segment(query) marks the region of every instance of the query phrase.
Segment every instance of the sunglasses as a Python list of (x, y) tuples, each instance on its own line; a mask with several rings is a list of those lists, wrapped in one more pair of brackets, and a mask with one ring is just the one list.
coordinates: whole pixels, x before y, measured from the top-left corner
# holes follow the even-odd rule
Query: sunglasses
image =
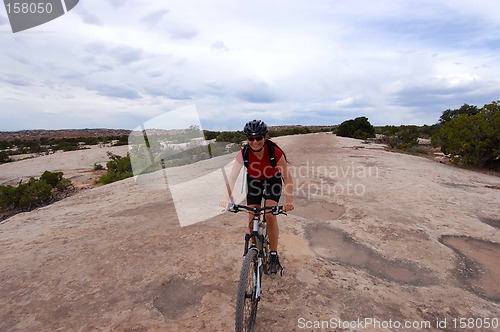
[(248, 141), (252, 142), (255, 141), (255, 140), (260, 142), (261, 141), (262, 141), (264, 137), (262, 136), (257, 136), (255, 137), (247, 137)]

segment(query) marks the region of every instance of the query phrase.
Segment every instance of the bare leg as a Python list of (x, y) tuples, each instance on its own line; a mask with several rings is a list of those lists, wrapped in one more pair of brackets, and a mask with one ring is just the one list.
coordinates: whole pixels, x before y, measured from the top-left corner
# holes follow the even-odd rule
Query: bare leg
[[(277, 220), (276, 216), (271, 214), (267, 214), (266, 216), (267, 226), (267, 233), (269, 237), (270, 247), (270, 251), (275, 251), (277, 252), (278, 247), (279, 233), (279, 229)], [(265, 202), (265, 206), (276, 206), (279, 204), (278, 203), (272, 200), (266, 200)]]

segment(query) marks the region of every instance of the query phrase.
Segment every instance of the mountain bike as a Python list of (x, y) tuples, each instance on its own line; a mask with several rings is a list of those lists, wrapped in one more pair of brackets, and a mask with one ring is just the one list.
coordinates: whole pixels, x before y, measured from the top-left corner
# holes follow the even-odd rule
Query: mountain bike
[[(250, 207), (242, 205), (231, 204), (227, 211), (235, 213), (245, 210), (249, 213), (253, 214), (252, 223), (252, 232), (245, 235), (244, 254), (244, 258), (241, 270), (237, 295), (235, 321), (236, 331), (253, 331), (257, 313), (257, 307), (261, 297), (262, 281), (262, 274), (269, 274), (269, 257), (270, 251), (266, 225), (266, 213), (272, 213), (273, 215), (286, 214), (281, 206)], [(259, 220), (262, 215), (262, 221)]]

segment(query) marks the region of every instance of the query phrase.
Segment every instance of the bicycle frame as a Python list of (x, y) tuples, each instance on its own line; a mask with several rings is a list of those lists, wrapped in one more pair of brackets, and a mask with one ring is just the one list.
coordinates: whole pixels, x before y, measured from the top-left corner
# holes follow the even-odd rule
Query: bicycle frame
[[(255, 207), (250, 207), (243, 205), (239, 205), (231, 204), (228, 211), (236, 213), (244, 209), (253, 214), (251, 225), (253, 230), (245, 235), (244, 259), (240, 276), (236, 306), (235, 322), (237, 331), (253, 331), (253, 327), (257, 312), (257, 306), (261, 296), (261, 292), (262, 272), (268, 275), (268, 268), (267, 263), (269, 252), (269, 242), (267, 236), (266, 214), (269, 210), (273, 215), (284, 214), (286, 215), (281, 206)], [(250, 241), (253, 237), (255, 243), (250, 246)], [(261, 222), (260, 219), (261, 214), (263, 216)], [(247, 289), (248, 285), (252, 289)]]
[[(263, 249), (262, 247), (264, 243), (265, 237), (267, 234), (267, 227), (265, 216), (263, 213), (263, 219), (260, 223), (259, 216), (259, 212), (261, 212), (257, 210), (261, 208), (256, 208), (256, 211), (251, 211), (255, 213), (252, 219), (252, 230), (251, 234), (246, 233), (245, 238), (245, 245), (244, 256), (246, 255), (249, 248), (249, 244), (252, 237), (257, 241), (256, 245), (259, 251)], [(262, 228), (262, 232), (259, 232), (260, 228)]]
[[(251, 248), (249, 248), (249, 243), (253, 236), (256, 248), (258, 254), (257, 257), (258, 263), (255, 289), (256, 287), (255, 296), (256, 300), (259, 301), (261, 292), (261, 282), (263, 266), (263, 260), (267, 260), (267, 255), (268, 253), (264, 250), (267, 232), (267, 226), (265, 218), (265, 213), (261, 214), (263, 215), (262, 222), (260, 222), (259, 217), (258, 211), (254, 209), (254, 215), (252, 219), (253, 226), (252, 233), (245, 235), (245, 244), (244, 257)], [(259, 231), (262, 227), (262, 232)]]
[[(259, 284), (259, 299), (260, 297), (260, 284), (263, 261), (266, 262), (266, 269), (263, 273), (267, 274), (267, 261), (269, 253), (265, 246), (267, 235), (267, 231), (266, 214), (269, 213), (276, 215), (282, 214), (286, 215), (282, 206), (249, 207), (244, 205), (239, 205), (233, 204), (229, 207), (228, 211), (236, 213), (242, 210), (245, 210), (253, 214), (252, 223), (252, 232), (245, 234), (244, 257), (248, 252), (248, 250), (253, 249), (249, 246), (251, 238), (254, 238), (255, 244), (255, 248), (258, 254), (258, 273), (259, 275), (257, 279)], [(262, 215), (262, 221), (258, 218)]]

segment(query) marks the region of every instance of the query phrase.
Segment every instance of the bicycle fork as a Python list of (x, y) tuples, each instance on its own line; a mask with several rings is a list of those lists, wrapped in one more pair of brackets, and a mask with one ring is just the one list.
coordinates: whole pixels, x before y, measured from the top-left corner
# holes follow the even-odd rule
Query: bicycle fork
[(262, 266), (262, 259), (259, 254), (258, 261), (258, 267), (256, 273), (255, 288), (256, 292), (255, 297), (256, 301), (258, 301), (260, 300), (261, 290), (261, 280), (262, 274), (261, 276)]
[[(261, 291), (261, 283), (263, 267), (263, 260), (262, 256), (264, 248), (264, 236), (261, 234), (259, 234), (259, 220), (256, 216), (253, 220), (253, 229), (252, 234), (245, 234), (245, 241), (244, 256), (246, 256), (249, 250), (255, 250), (257, 253), (257, 266), (256, 271), (254, 271), (255, 278), (254, 281), (253, 288), (255, 292), (254, 296), (256, 301), (260, 301)], [(256, 247), (250, 248), (249, 244), (252, 237), (255, 237), (256, 243), (255, 242)]]
[(261, 295), (261, 283), (263, 267), (263, 259), (258, 249), (254, 247), (255, 248), (249, 248), (248, 245), (248, 241), (251, 237), (251, 235), (247, 234), (245, 239), (247, 243), (245, 247), (245, 257), (249, 250), (255, 250), (257, 253), (257, 267), (255, 272), (254, 270), (254, 275), (255, 277), (253, 281), (253, 289), (255, 290), (254, 299), (259, 302)]
[(246, 256), (250, 246), (249, 246), (251, 238), (254, 237), (256, 243), (254, 243), (258, 248), (259, 255), (262, 250), (263, 242), (264, 238), (265, 237), (260, 234), (259, 233), (259, 228), (260, 226), (258, 217), (254, 217), (253, 220), (253, 229), (251, 233), (252, 234), (245, 234), (245, 237), (244, 252), (243, 256)]

